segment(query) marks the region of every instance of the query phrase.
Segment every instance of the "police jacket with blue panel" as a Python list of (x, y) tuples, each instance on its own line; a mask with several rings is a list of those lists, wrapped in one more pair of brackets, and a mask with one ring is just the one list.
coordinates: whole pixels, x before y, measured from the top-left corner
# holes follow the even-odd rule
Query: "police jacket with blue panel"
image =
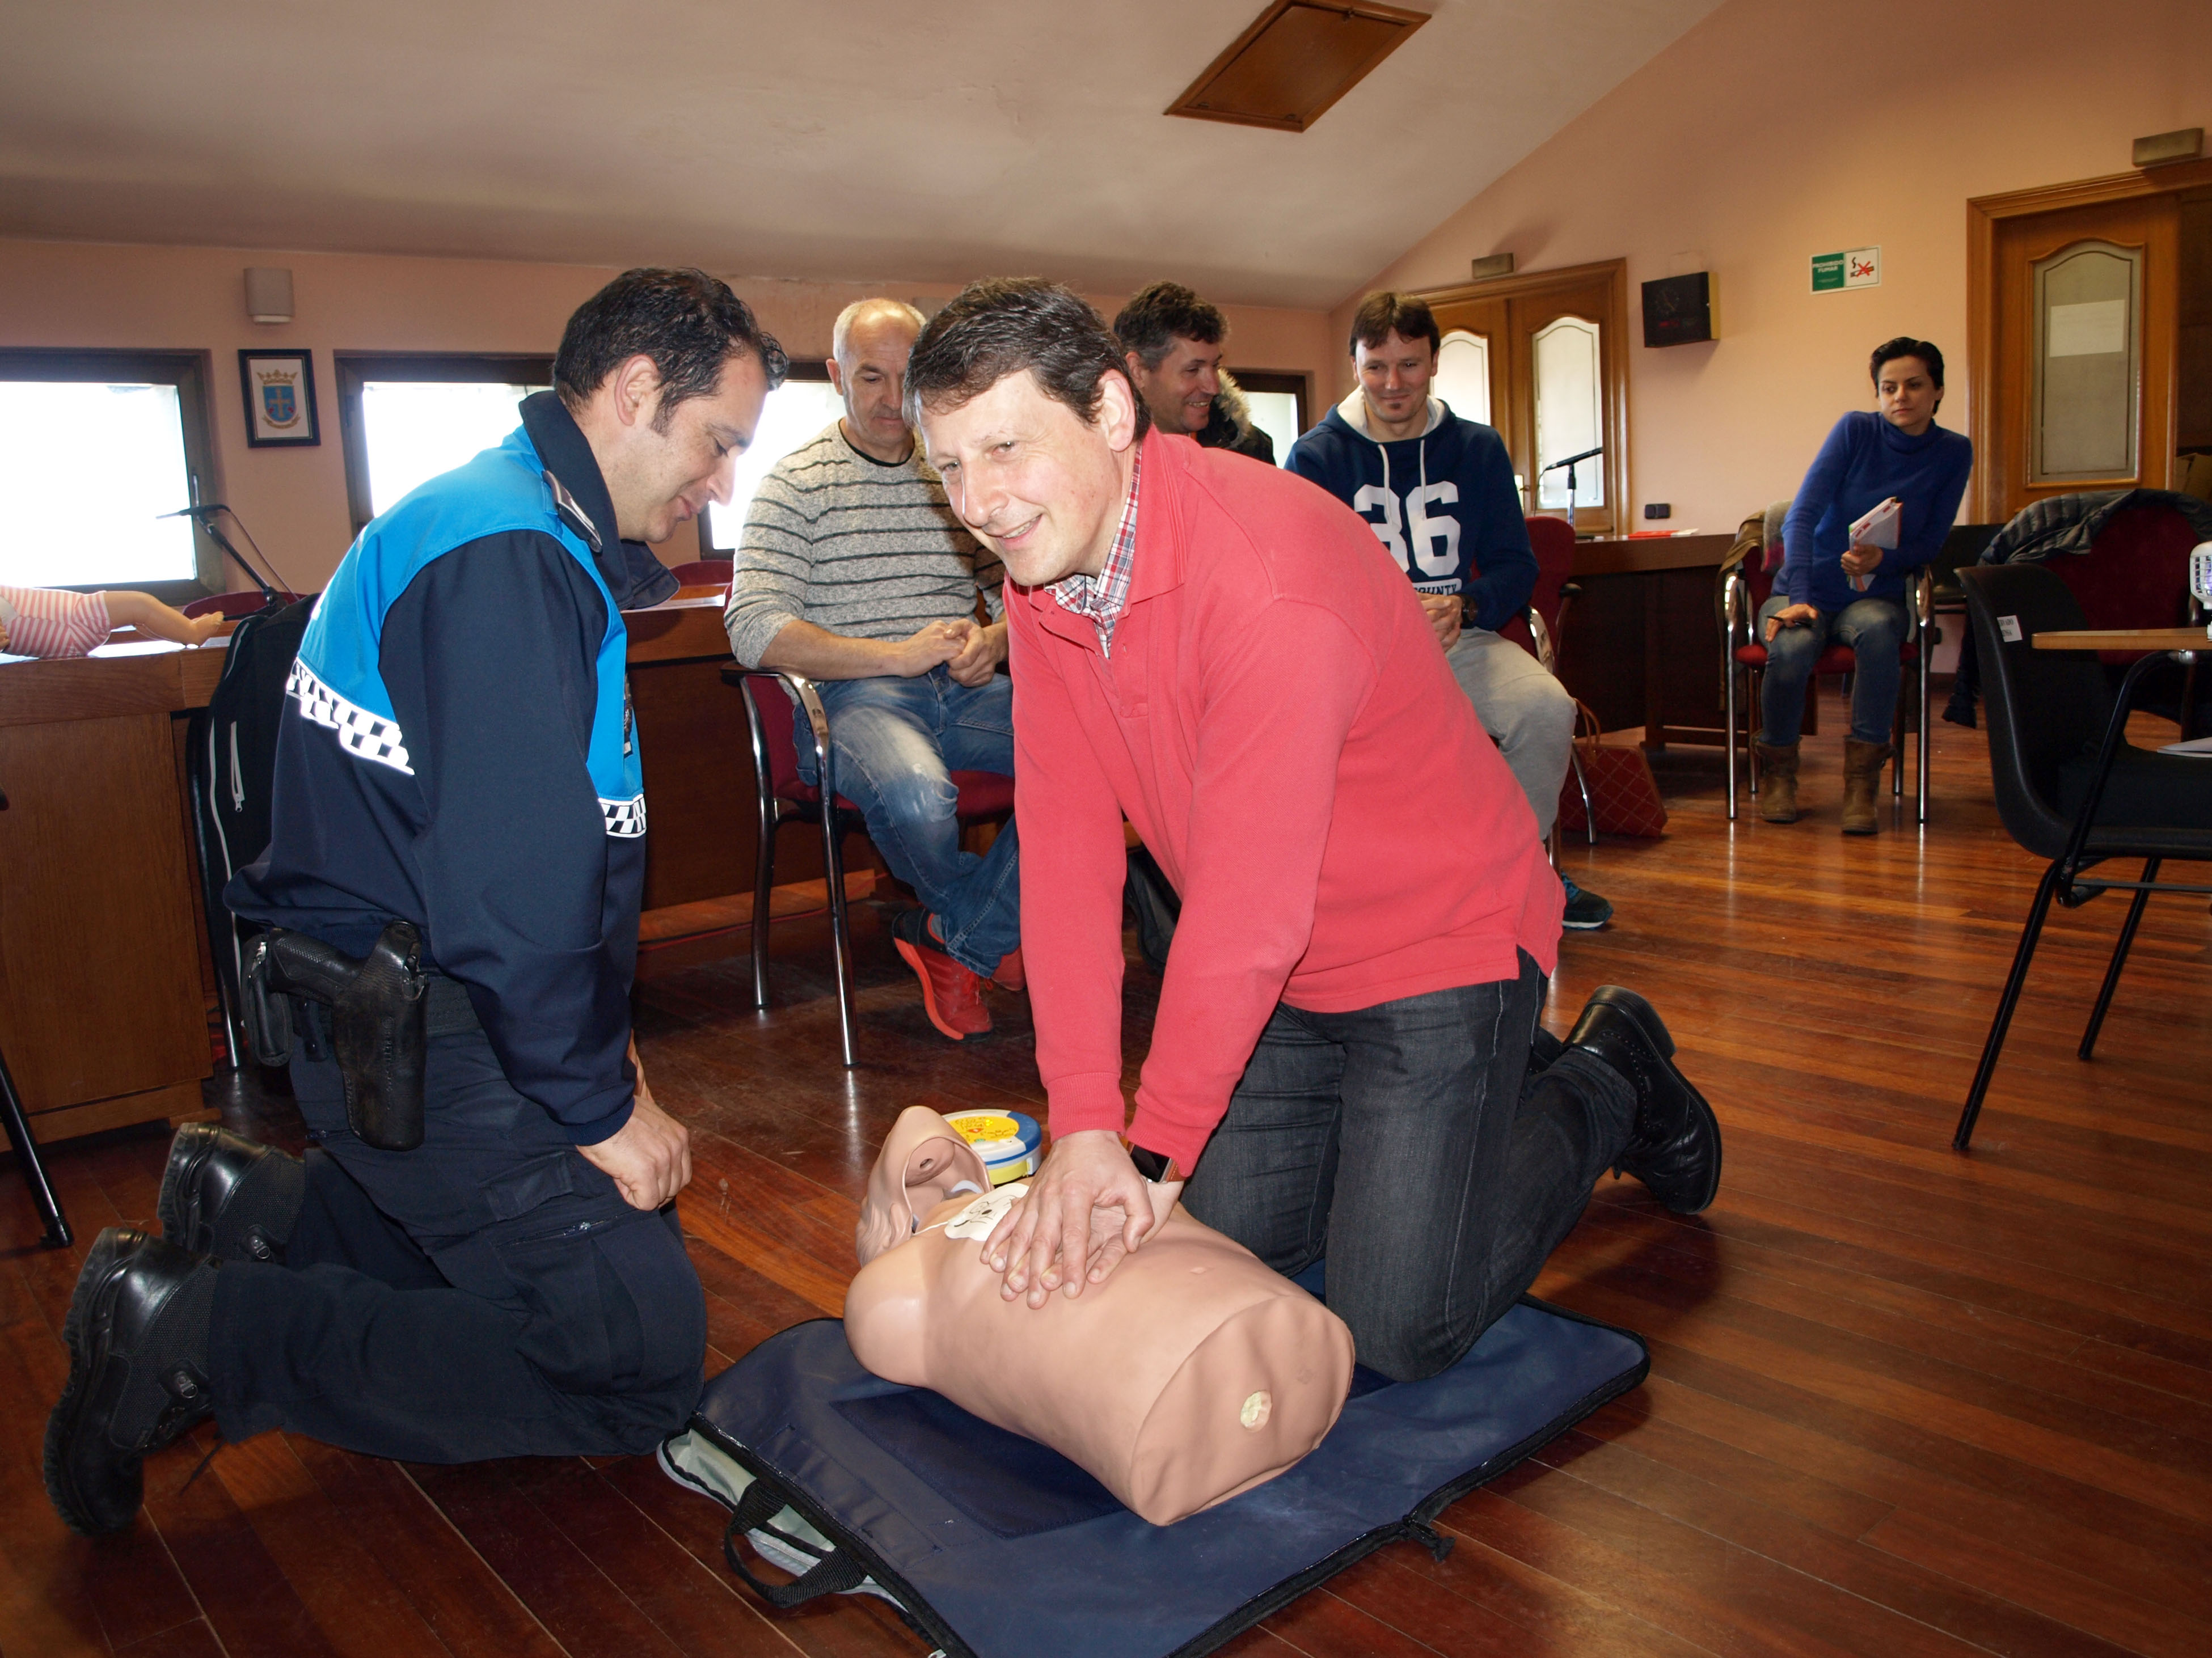
[(521, 428), (500, 446), (415, 490), (364, 529), (317, 604), (289, 685), (290, 703), (279, 732), (269, 848), (229, 884), (226, 901), (240, 917), (307, 932), (358, 957), (392, 919), (415, 923), (434, 967), (463, 983), (509, 1083), (586, 1145), (608, 1138), (629, 1119), (635, 1078), (625, 1056), (644, 867), (646, 818), (638, 745), (629, 705), (623, 608), (658, 603), (677, 583), (644, 546), (619, 540), (612, 504), (587, 442), (555, 393), (527, 398)]
[(1344, 501), (1367, 520), (1376, 537), (1422, 593), (1462, 595), (1468, 624), (1494, 632), (1526, 610), (1538, 574), (1506, 447), (1493, 428), (1455, 416), (1441, 399), (1430, 398), (1425, 428), (1419, 436), (1388, 441), (1371, 435), (1363, 392), (1356, 389), (1318, 424), (1297, 439), (1284, 465)]

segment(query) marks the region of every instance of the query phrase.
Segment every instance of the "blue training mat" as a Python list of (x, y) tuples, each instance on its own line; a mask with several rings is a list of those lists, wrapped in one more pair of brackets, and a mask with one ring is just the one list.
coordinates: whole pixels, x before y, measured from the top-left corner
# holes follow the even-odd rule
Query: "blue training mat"
[[(949, 1658), (1197, 1658), (1387, 1542), (1412, 1537), (1441, 1555), (1449, 1546), (1427, 1523), (1457, 1497), (1504, 1473), (1647, 1374), (1649, 1356), (1640, 1338), (1524, 1297), (1450, 1370), (1422, 1382), (1395, 1384), (1361, 1367), (1340, 1418), (1315, 1453), (1278, 1479), (1165, 1528), (1149, 1525), (1056, 1452), (969, 1416), (934, 1393), (878, 1380), (854, 1358), (838, 1320), (810, 1321), (773, 1336), (708, 1384), (690, 1427), (757, 1476), (733, 1514), (725, 1550), (732, 1565), (779, 1606), (872, 1579)], [(788, 1588), (760, 1585), (736, 1552), (739, 1534), (766, 1525), (787, 1504), (836, 1546), (836, 1552)]]

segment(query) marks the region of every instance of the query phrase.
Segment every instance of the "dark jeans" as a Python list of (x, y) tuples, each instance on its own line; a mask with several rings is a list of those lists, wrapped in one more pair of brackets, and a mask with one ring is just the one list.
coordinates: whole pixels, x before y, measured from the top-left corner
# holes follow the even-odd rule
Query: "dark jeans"
[(1523, 1293), (1584, 1210), (1594, 1182), (1626, 1144), (1635, 1111), (1632, 1085), (1601, 1060), (1543, 1038), (1553, 1061), (1537, 1069), (1530, 1054), (1545, 980), (1524, 951), (1517, 980), (1455, 987), (1346, 1013), (1318, 1014), (1279, 1005), (1182, 1197), (1193, 1215), (1245, 1245), (1278, 1271), (1293, 1274), (1326, 1254), (1328, 1303), (1351, 1327), (1360, 1362), (1398, 1381), (1420, 1378), (1449, 1368)]
[[(1902, 677), (1900, 647), (1911, 631), (1904, 605), (1887, 598), (1859, 598), (1836, 613), (1821, 612), (1813, 623), (1781, 629), (1768, 646), (1768, 659), (1762, 683), (1762, 726), (1759, 741), (1784, 748), (1800, 741), (1808, 685), (1818, 659), (1832, 641), (1852, 647), (1855, 653), (1850, 738), (1879, 746), (1890, 741)], [(1790, 604), (1787, 595), (1778, 592), (1760, 608), (1756, 626), (1763, 638), (1766, 620)]]
[(295, 1055), (291, 1077), (316, 1148), (308, 1151), (307, 1194), (282, 1266), (228, 1261), (218, 1275), (210, 1331), (213, 1388), (222, 1436), (235, 1441), (277, 1427), (370, 1455), (444, 1463), (511, 1455), (643, 1453), (685, 1422), (703, 1384), (704, 1294), (684, 1250), (673, 1207), (655, 1214), (629, 1208), (607, 1176), (580, 1156), (544, 1112), (509, 1086), (483, 1032), (432, 1039), (423, 1145), (406, 1154), (373, 1150), (347, 1130), (337, 1066)]

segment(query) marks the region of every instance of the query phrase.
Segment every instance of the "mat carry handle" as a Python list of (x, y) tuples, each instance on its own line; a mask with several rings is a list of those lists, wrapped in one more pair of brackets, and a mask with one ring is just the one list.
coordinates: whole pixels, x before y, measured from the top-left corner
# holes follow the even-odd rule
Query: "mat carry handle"
[[(774, 1608), (785, 1611), (821, 1595), (844, 1593), (857, 1588), (868, 1574), (862, 1564), (842, 1548), (824, 1552), (810, 1541), (770, 1526), (773, 1517), (791, 1504), (788, 1495), (771, 1480), (757, 1476), (740, 1497), (726, 1529), (723, 1547), (730, 1569)], [(814, 1558), (817, 1564), (789, 1583), (778, 1585), (763, 1581), (744, 1562), (737, 1543), (740, 1535), (757, 1529), (766, 1529), (791, 1549)]]

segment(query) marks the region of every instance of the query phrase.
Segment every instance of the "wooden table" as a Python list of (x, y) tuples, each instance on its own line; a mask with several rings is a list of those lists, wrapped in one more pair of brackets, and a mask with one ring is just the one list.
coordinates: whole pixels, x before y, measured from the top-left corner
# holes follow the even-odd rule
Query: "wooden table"
[(1688, 536), (1579, 542), (1571, 574), (1583, 592), (1570, 604), (1564, 626), (1559, 669), (1562, 680), (1608, 731), (1642, 726), (1647, 748), (1674, 742), (1718, 745), (1726, 743), (1721, 644), (1716, 617), (1717, 572), (1735, 539), (1733, 534)]
[(2212, 629), (2187, 627), (2130, 629), (2086, 629), (2039, 632), (2033, 640), (2033, 648), (2042, 650), (2175, 652), (2212, 651)]
[[(184, 742), (191, 713), (205, 706), (224, 666), (225, 642), (192, 648), (160, 643), (116, 643), (78, 661), (0, 660), (0, 784), (11, 805), (0, 817), (0, 1041), (41, 1141), (148, 1121), (203, 1115), (201, 1081), (210, 1074), (212, 976), (187, 800)], [(741, 697), (718, 677), (729, 655), (717, 591), (692, 589), (659, 608), (627, 615), (632, 689), (651, 811), (645, 903), (650, 911), (751, 890), (757, 813)], [(787, 883), (821, 878), (818, 841), (793, 835), (777, 872)]]

